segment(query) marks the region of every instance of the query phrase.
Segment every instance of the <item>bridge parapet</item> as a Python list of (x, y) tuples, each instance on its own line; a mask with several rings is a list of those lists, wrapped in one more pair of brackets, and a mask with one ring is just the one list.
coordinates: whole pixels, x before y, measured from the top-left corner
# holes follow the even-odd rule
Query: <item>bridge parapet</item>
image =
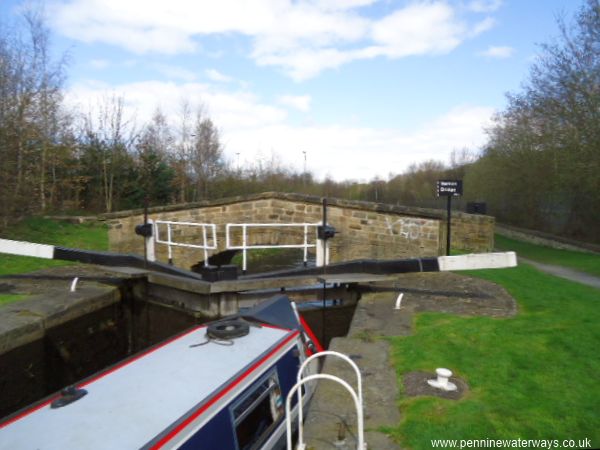
[[(340, 232), (331, 242), (331, 262), (363, 258), (374, 258), (383, 259), (441, 255), (445, 253), (445, 211), (339, 199), (328, 199), (328, 221)], [(150, 208), (149, 217), (155, 220), (212, 223), (217, 224), (218, 252), (225, 249), (225, 229), (227, 223), (316, 223), (321, 221), (322, 215), (321, 198), (307, 195), (269, 192), (267, 193), (202, 202)], [(493, 217), (455, 212), (452, 219), (452, 239), (453, 247), (474, 251), (489, 251), (493, 249), (494, 221)], [(143, 240), (134, 234), (134, 226), (143, 222), (143, 210), (133, 210), (102, 215), (109, 227), (110, 250), (129, 253), (143, 253)], [(248, 244), (290, 244), (302, 242), (302, 230), (298, 228), (265, 228), (252, 230), (248, 238)], [(176, 265), (188, 268), (203, 258), (202, 252), (188, 249), (174, 248), (173, 257)], [(173, 231), (173, 239), (177, 241), (197, 242), (201, 240), (200, 229), (182, 227)], [(157, 258), (161, 261), (167, 261), (167, 250), (160, 245), (157, 249)], [(239, 239), (241, 230), (233, 234), (233, 239)]]

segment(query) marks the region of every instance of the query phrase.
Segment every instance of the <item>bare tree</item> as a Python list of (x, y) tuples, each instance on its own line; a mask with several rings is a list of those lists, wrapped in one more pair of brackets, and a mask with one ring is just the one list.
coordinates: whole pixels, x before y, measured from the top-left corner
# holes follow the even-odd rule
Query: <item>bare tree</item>
[(194, 173), (195, 183), (195, 200), (209, 198), (209, 186), (211, 181), (217, 176), (224, 166), (222, 147), (219, 136), (219, 132), (211, 119), (204, 116), (203, 112), (200, 108), (197, 112), (194, 128), (194, 138), (191, 159), (191, 165)]
[[(117, 186), (117, 180), (124, 182), (127, 178), (127, 167), (131, 160), (129, 151), (136, 138), (136, 132), (132, 119), (126, 120), (124, 116), (124, 97), (113, 95), (103, 98), (99, 103), (96, 111), (89, 111), (84, 120), (85, 151), (88, 155), (88, 167), (91, 178), (96, 178), (96, 174), (99, 168), (100, 174), (100, 191), (103, 201), (104, 210), (109, 213), (113, 210), (115, 197), (120, 195), (123, 191), (123, 185)], [(98, 163), (98, 167), (93, 166)]]
[(600, 137), (600, 0), (586, 0), (571, 25), (559, 19), (560, 36), (554, 41), (542, 46), (540, 56), (533, 66), (521, 92), (508, 96), (509, 106), (496, 117), (495, 124), (489, 131), (490, 138), (481, 158), (467, 173), (468, 182), (490, 202), (490, 210), (502, 220), (522, 226), (569, 234), (579, 238), (600, 240), (597, 216), (600, 209), (600, 153), (597, 148)]
[(137, 161), (139, 181), (141, 188), (141, 194), (151, 202), (165, 203), (169, 201), (172, 188), (173, 170), (167, 167), (169, 155), (174, 145), (174, 138), (166, 117), (158, 107), (154, 113), (151, 121), (142, 131), (137, 144)]
[[(56, 156), (57, 151), (64, 153), (65, 141), (70, 134), (70, 122), (62, 107), (62, 87), (64, 79), (65, 57), (53, 62), (50, 56), (50, 33), (45, 24), (42, 10), (29, 8), (23, 15), (23, 26), (19, 27), (4, 25), (0, 29), (0, 134), (0, 155), (3, 161), (0, 180), (5, 188), (2, 197), (2, 216), (44, 210), (54, 202), (60, 161)], [(48, 175), (52, 181), (48, 189)], [(35, 197), (38, 201), (32, 203)]]
[(187, 100), (182, 100), (180, 107), (179, 120), (179, 127), (176, 134), (177, 138), (172, 157), (172, 162), (175, 172), (174, 180), (176, 192), (176, 202), (185, 203), (188, 198), (188, 189), (191, 169), (190, 162), (192, 151), (193, 126), (192, 121), (192, 114), (190, 105)]

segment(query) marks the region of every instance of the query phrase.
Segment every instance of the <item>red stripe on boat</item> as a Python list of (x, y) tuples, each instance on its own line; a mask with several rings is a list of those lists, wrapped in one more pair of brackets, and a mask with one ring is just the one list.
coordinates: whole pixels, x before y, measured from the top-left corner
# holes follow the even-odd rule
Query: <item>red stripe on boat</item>
[(299, 335), (299, 331), (295, 331), (270, 352), (251, 366), (248, 370), (241, 375), (228, 386), (215, 395), (211, 400), (202, 406), (161, 439), (154, 446), (150, 447), (153, 450), (162, 448), (165, 445), (203, 413), (229, 392), (243, 380), (247, 377), (288, 343)]
[(302, 326), (315, 346), (317, 352), (321, 352), (325, 350), (315, 335), (313, 331), (305, 320), (301, 315), (299, 315), (300, 321)]

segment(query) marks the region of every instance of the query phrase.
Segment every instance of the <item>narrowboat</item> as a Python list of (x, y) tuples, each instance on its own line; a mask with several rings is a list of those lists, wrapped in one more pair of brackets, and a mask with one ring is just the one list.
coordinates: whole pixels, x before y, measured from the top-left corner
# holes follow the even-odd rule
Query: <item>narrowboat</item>
[[(97, 374), (5, 419), (0, 425), (0, 448), (13, 450), (26, 449), (54, 450), (155, 449), (245, 450), (285, 448), (285, 398), (296, 381), (299, 365), (314, 352), (322, 350), (314, 335), (297, 313), (287, 297), (281, 294), (237, 315), (195, 327)], [(311, 399), (313, 386), (305, 384), (303, 405)], [(309, 367), (306, 376), (316, 372), (316, 367)], [(292, 416), (296, 413), (298, 405), (294, 405)]]

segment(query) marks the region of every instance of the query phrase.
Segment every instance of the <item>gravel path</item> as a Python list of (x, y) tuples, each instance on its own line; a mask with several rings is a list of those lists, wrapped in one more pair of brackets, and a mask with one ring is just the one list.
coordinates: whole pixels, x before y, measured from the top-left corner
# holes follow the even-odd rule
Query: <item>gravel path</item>
[(590, 286), (595, 288), (600, 289), (600, 278), (589, 274), (561, 266), (540, 263), (526, 258), (518, 257), (519, 261), (529, 264), (542, 271), (558, 277), (566, 279)]

